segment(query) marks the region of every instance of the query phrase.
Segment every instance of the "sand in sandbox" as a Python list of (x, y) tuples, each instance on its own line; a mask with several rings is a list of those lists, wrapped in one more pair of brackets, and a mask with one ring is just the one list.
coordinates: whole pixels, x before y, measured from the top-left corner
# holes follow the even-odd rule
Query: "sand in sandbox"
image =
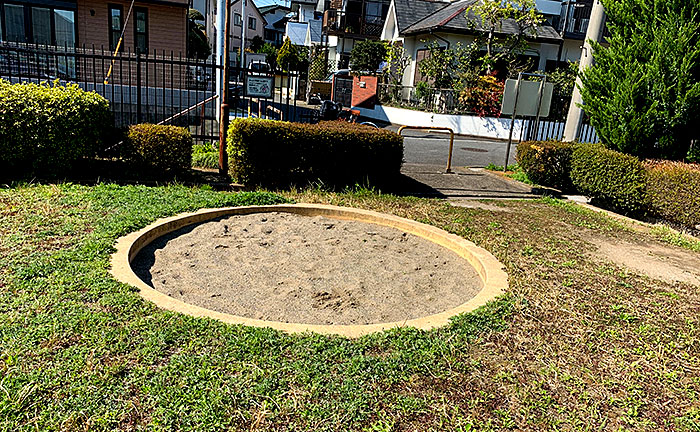
[(212, 310), (253, 318), (284, 322), (315, 324), (364, 324), (408, 320), (444, 311), (464, 303), (481, 289), (482, 284), (474, 268), (456, 254), (427, 240), (395, 229), (372, 224), (282, 213), (259, 213), (250, 215), (232, 216), (181, 229), (155, 241), (141, 251), (132, 264), (137, 274), (156, 289), (174, 298)]

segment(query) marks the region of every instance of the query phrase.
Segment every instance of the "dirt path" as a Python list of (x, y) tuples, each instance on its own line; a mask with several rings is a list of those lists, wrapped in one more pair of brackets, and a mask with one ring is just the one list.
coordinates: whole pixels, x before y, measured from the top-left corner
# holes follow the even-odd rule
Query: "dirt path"
[(666, 246), (652, 241), (641, 241), (633, 242), (620, 239), (613, 239), (608, 237), (586, 236), (585, 239), (597, 247), (596, 255), (600, 258), (609, 260), (619, 265), (625, 266), (637, 272), (669, 283), (682, 282), (695, 285), (700, 287), (700, 254), (674, 247)]
[(133, 265), (138, 275), (157, 289), (173, 297), (214, 310), (260, 319), (313, 324), (361, 324), (406, 320), (440, 312), (464, 303), (481, 288), (481, 282), (473, 268), (464, 260), (452, 252), (421, 238), (394, 229), (371, 224), (281, 213), (267, 213), (242, 216), (234, 216), (184, 229), (155, 242), (139, 254)]

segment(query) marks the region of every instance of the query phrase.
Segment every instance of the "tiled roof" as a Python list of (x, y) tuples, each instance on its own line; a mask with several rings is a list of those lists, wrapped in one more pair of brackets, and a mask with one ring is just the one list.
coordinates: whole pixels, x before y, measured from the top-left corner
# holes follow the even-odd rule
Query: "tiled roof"
[(396, 0), (394, 1), (399, 30), (401, 34), (408, 27), (442, 8), (450, 4), (442, 1), (418, 0)]
[[(450, 33), (459, 33), (472, 34), (484, 31), (481, 21), (472, 11), (465, 13), (477, 0), (461, 0), (447, 4), (442, 3), (442, 8), (426, 13), (423, 17), (413, 21), (410, 25), (403, 27), (399, 24), (400, 34), (418, 34), (439, 31)], [(542, 25), (537, 28), (536, 36), (532, 39), (548, 42), (561, 42), (561, 36), (551, 26)], [(415, 11), (428, 1), (422, 0), (397, 0), (397, 18), (401, 24), (400, 12), (398, 6), (399, 2), (404, 3), (403, 11), (412, 10), (415, 12), (405, 14), (413, 20), (416, 16)], [(511, 18), (501, 21), (501, 27), (495, 32), (499, 35), (511, 35), (516, 34), (520, 31), (517, 22)]]

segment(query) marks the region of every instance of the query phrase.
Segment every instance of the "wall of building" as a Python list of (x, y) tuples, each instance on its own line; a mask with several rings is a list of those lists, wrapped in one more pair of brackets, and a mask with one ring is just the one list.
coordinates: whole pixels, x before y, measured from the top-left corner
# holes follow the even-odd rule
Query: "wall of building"
[[(164, 50), (169, 54), (171, 50), (177, 55), (181, 53), (186, 56), (187, 24), (187, 0), (177, 0), (171, 5), (156, 4), (145, 2), (136, 2), (134, 7), (142, 7), (148, 9), (148, 43), (149, 51), (157, 50), (159, 54)], [(78, 42), (80, 46), (92, 47), (109, 49), (109, 27), (108, 4), (122, 5), (123, 11), (123, 19), (125, 20), (130, 6), (130, 2), (123, 1), (77, 0)], [(134, 18), (133, 13), (127, 24), (122, 46), (124, 51), (134, 51)]]
[[(246, 18), (242, 20), (242, 24), (246, 26), (246, 48), (250, 45), (253, 38), (257, 36), (264, 39), (264, 30), (266, 22), (262, 15), (259, 12), (252, 4), (252, 2), (248, 2), (246, 6)], [(242, 26), (236, 24), (234, 18), (235, 14), (241, 14), (242, 10), (242, 6), (240, 1), (238, 1), (232, 5), (232, 13), (230, 25), (231, 33), (231, 50), (239, 49), (241, 45)], [(248, 18), (252, 17), (256, 19), (256, 28), (252, 29), (248, 28)]]

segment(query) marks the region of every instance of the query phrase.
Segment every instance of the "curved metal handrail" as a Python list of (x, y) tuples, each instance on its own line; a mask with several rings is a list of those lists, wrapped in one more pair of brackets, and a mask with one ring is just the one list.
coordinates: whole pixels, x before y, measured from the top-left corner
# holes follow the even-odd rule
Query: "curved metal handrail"
[(451, 168), (452, 160), (452, 156), (454, 144), (454, 132), (451, 128), (445, 127), (433, 127), (411, 126), (401, 126), (398, 131), (398, 134), (401, 135), (402, 131), (406, 129), (415, 130), (435, 131), (439, 132), (442, 131), (446, 131), (450, 133), (450, 142), (446, 173), (451, 173), (453, 172)]

